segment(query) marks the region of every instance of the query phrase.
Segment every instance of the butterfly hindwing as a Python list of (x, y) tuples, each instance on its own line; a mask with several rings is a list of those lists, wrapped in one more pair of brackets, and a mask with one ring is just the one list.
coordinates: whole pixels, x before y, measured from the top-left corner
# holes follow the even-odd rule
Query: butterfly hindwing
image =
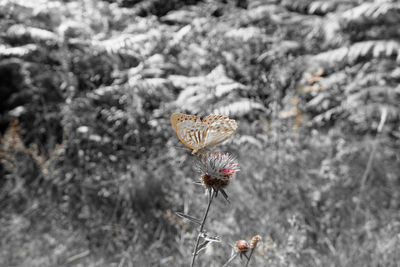
[(207, 125), (206, 125), (201, 122), (186, 121), (179, 123), (177, 126), (177, 133), (178, 137), (182, 142), (183, 143), (190, 148), (197, 151), (197, 150), (201, 149), (204, 143), (205, 138), (207, 130)]
[(201, 146), (204, 142), (205, 132), (207, 127), (201, 122), (200, 118), (194, 115), (188, 115), (180, 113), (173, 113), (170, 118), (172, 125), (178, 137), (183, 144), (188, 147), (196, 151), (201, 148)]

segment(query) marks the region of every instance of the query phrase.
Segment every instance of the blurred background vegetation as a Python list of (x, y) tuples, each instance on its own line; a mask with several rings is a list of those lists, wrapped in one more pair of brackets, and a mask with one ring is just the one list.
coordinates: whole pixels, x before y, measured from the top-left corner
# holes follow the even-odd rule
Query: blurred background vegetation
[[(169, 115), (177, 111), (202, 116), (214, 113), (225, 114), (238, 121), (239, 128), (229, 141), (218, 149), (237, 155), (241, 169), (227, 190), (231, 200), (230, 206), (221, 199), (214, 203), (206, 229), (221, 235), (227, 244), (259, 234), (264, 238), (252, 261), (252, 266), (397, 266), (400, 261), (400, 112), (400, 6), (398, 1), (319, 0), (191, 0), (43, 1), (1, 0), (0, 5), (0, 127), (1, 133), (0, 160), (0, 266), (185, 266), (189, 263), (196, 228), (174, 215), (177, 210), (199, 217), (205, 207), (204, 189), (191, 183), (199, 178), (192, 168), (192, 157), (183, 150), (169, 122)], [(229, 257), (230, 247), (225, 244), (212, 244), (199, 259), (200, 266), (221, 266)], [(237, 261), (231, 266), (243, 266)]]

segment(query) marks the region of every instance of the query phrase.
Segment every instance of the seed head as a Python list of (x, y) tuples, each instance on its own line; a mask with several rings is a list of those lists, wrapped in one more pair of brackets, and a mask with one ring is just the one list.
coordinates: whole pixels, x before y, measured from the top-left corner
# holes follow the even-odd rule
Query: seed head
[(228, 154), (223, 154), (219, 152), (207, 152), (202, 155), (197, 161), (195, 166), (198, 171), (202, 174), (202, 180), (205, 186), (209, 188), (220, 189), (228, 185), (231, 177), (235, 172), (239, 171), (238, 165), (234, 157)]

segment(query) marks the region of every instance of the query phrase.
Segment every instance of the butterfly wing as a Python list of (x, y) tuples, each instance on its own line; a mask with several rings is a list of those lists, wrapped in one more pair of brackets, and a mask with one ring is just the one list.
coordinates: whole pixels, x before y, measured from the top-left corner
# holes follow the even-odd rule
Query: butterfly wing
[(208, 126), (206, 136), (204, 142), (203, 147), (212, 147), (219, 144), (227, 139), (234, 133), (237, 128), (237, 124), (235, 120), (230, 120), (227, 116), (219, 115), (209, 115), (203, 119), (203, 123)]
[(170, 116), (171, 123), (175, 131), (177, 132), (178, 127), (177, 126), (178, 124), (186, 121), (199, 122), (200, 122), (200, 118), (194, 115), (188, 115), (180, 113), (175, 113)]
[(180, 113), (173, 113), (170, 118), (172, 125), (180, 141), (186, 146), (192, 149), (194, 154), (200, 149), (201, 149), (204, 143), (207, 131), (207, 124), (202, 123), (200, 119), (196, 116), (192, 115), (187, 115)]

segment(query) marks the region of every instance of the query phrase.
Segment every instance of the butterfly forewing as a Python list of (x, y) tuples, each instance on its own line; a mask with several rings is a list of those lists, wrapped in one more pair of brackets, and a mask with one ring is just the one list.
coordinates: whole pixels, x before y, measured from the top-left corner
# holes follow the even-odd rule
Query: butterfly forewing
[(211, 116), (215, 117), (210, 121), (212, 121), (209, 125), (207, 135), (204, 143), (204, 147), (211, 147), (217, 145), (222, 142), (229, 138), (237, 128), (237, 124), (235, 120), (230, 120), (228, 117), (220, 115), (210, 115), (203, 119), (203, 121), (207, 118)]
[(188, 115), (180, 113), (175, 113), (170, 116), (171, 123), (175, 131), (177, 132), (177, 125), (182, 122), (186, 121), (199, 122), (201, 121), (200, 118), (194, 115)]
[(212, 147), (229, 138), (232, 133), (236, 130), (237, 124), (235, 120), (230, 120), (227, 116), (219, 115), (211, 115), (207, 116), (201, 121), (197, 116), (191, 115), (187, 115), (180, 113), (175, 113), (171, 115), (171, 123), (178, 137), (182, 143), (193, 150), (192, 154), (200, 151)]

